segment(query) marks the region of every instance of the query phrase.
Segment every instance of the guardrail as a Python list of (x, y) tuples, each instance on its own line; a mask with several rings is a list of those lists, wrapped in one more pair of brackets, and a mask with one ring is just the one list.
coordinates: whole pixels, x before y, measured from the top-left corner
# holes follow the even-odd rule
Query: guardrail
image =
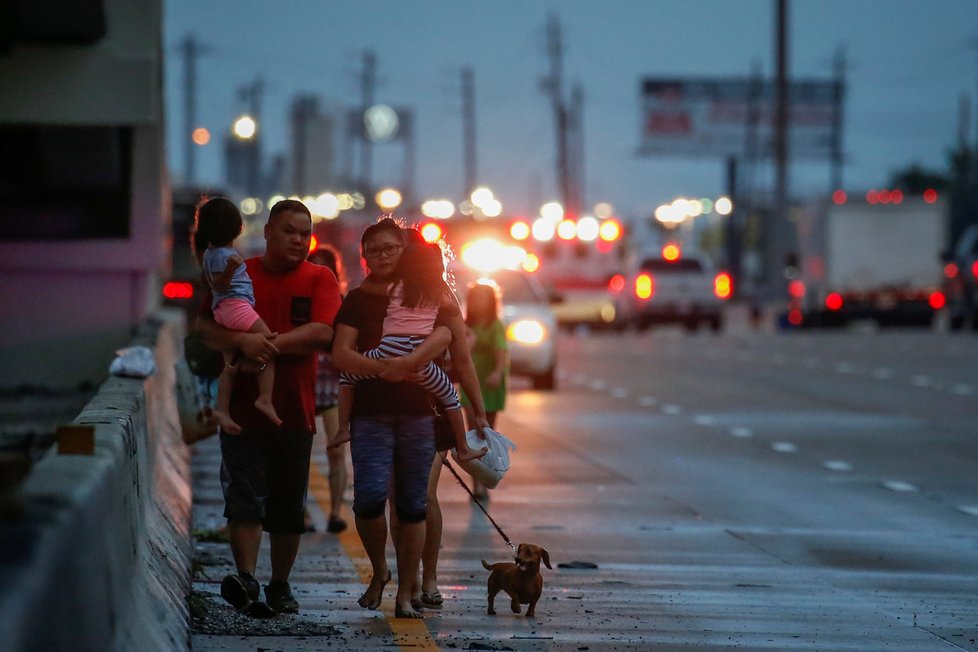
[(110, 376), (72, 424), (94, 426), (94, 454), (61, 454), (53, 447), (35, 464), (20, 491), (20, 514), (0, 523), (0, 628), (3, 650), (168, 650), (189, 648), (189, 621), (185, 599), (190, 590), (191, 538), (191, 487), (188, 449), (181, 441), (176, 389), (186, 366), (180, 370), (183, 323), (178, 315), (164, 311), (162, 319), (145, 323), (132, 343), (154, 349), (157, 372), (145, 380)]

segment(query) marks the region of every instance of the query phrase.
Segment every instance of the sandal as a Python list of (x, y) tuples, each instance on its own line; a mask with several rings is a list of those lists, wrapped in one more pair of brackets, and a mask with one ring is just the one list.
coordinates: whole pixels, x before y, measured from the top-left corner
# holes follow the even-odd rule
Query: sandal
[(420, 602), (423, 607), (436, 609), (442, 607), (444, 602), (443, 597), (438, 590), (433, 590), (435, 591), (421, 593)]
[(382, 602), (384, 589), (393, 577), (390, 570), (388, 572), (386, 579), (382, 581), (376, 600), (369, 602), (366, 601), (367, 595), (366, 591), (358, 600), (358, 603), (361, 607), (372, 610), (378, 610)]

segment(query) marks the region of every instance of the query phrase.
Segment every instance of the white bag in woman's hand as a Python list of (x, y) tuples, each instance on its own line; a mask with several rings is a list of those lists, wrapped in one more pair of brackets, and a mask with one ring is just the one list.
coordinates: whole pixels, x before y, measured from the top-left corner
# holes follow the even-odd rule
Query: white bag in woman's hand
[(484, 439), (480, 438), (475, 429), (467, 431), (466, 436), (468, 447), (474, 450), (488, 448), (488, 452), (481, 458), (462, 463), (458, 461), (456, 453), (453, 448), (453, 459), (477, 481), (488, 488), (496, 487), (510, 466), (510, 451), (516, 448), (513, 442), (498, 432), (487, 427), (483, 429)]

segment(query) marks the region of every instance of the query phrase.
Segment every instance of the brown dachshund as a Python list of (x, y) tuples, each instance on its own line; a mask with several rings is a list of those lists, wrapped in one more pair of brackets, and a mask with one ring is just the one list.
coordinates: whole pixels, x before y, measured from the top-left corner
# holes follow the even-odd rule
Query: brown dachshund
[(483, 566), (491, 572), (488, 579), (488, 615), (495, 615), (494, 600), (499, 591), (503, 589), (511, 598), (511, 611), (518, 615), (521, 611), (521, 604), (529, 604), (525, 615), (532, 618), (535, 614), (535, 607), (542, 593), (543, 579), (540, 569), (541, 560), (548, 569), (552, 569), (547, 550), (536, 545), (521, 543), (517, 548), (515, 563), (509, 562), (496, 563), (491, 565), (482, 559)]

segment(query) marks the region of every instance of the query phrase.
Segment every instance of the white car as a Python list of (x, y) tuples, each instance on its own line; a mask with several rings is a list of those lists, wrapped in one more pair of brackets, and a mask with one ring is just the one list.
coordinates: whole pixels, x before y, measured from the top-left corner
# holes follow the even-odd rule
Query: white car
[(453, 264), (450, 268), (456, 293), (463, 304), (470, 284), (479, 283), (493, 285), (499, 289), (501, 297), (501, 320), (505, 326), (510, 358), (510, 374), (530, 377), (534, 389), (551, 390), (555, 388), (557, 322), (545, 291), (536, 279), (524, 271), (508, 269), (501, 269), (490, 272), (478, 272), (462, 265)]

